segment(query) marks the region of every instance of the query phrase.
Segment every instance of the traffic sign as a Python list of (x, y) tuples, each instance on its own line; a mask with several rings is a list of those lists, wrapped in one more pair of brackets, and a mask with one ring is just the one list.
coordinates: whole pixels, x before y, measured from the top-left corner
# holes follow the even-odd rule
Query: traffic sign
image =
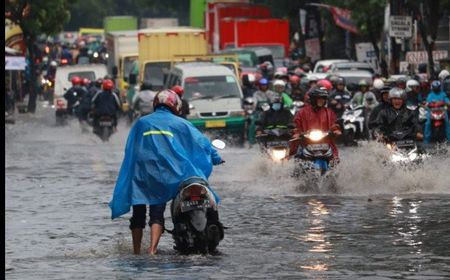
[(408, 38), (412, 36), (412, 17), (410, 16), (390, 16), (389, 36), (391, 37), (404, 38)]

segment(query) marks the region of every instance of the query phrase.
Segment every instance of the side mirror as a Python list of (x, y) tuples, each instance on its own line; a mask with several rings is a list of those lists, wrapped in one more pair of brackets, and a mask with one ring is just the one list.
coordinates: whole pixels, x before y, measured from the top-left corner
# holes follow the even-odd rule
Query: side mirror
[(113, 66), (112, 69), (112, 73), (114, 77), (115, 78), (116, 78), (118, 74), (118, 70), (117, 66)]
[(216, 148), (221, 150), (225, 148), (226, 145), (225, 142), (219, 139), (216, 139), (212, 141), (211, 144)]
[(137, 84), (137, 75), (135, 74), (130, 74), (128, 80), (129, 84)]

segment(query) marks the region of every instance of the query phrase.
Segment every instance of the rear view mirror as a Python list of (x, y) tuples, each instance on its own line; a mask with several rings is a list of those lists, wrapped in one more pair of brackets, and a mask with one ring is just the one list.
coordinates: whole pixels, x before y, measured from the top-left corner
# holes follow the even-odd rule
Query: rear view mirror
[(220, 150), (224, 149), (226, 145), (225, 142), (219, 139), (216, 139), (212, 141), (211, 144), (216, 148)]

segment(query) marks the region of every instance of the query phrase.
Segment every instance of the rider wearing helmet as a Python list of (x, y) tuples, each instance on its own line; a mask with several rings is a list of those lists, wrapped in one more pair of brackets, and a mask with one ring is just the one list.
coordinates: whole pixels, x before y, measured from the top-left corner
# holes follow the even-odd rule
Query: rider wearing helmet
[(141, 117), (149, 114), (153, 112), (153, 102), (156, 95), (156, 92), (151, 89), (153, 89), (152, 85), (148, 82), (144, 81), (142, 84), (138, 93), (134, 95), (132, 102), (132, 108), (135, 112), (138, 111)]
[(284, 108), (286, 109), (290, 109), (291, 108), (293, 104), (293, 100), (291, 98), (286, 92), (286, 83), (282, 80), (278, 79), (274, 81), (273, 86), (274, 91), (283, 99)]
[(362, 79), (359, 83), (359, 90), (361, 91), (356, 92), (352, 99), (352, 103), (355, 105), (363, 105), (365, 108), (372, 109), (378, 105), (378, 102), (376, 97), (374, 93), (370, 91), (369, 90), (369, 84), (366, 80)]
[(304, 92), (302, 88), (301, 87), (301, 79), (298, 75), (294, 74), (290, 76), (289, 80), (291, 91), (291, 98), (295, 101), (303, 101), (304, 99)]
[(253, 96), (254, 102), (254, 106), (253, 110), (261, 110), (261, 105), (265, 103), (269, 103), (270, 98), (275, 95), (277, 94), (269, 89), (269, 82), (267, 79), (263, 78), (258, 81), (258, 84), (259, 90), (255, 92)]
[(112, 117), (114, 121), (114, 126), (118, 125), (117, 124), (117, 115), (121, 110), (121, 103), (117, 95), (113, 92), (114, 86), (113, 80), (108, 79), (104, 79), (102, 85), (102, 90), (97, 92), (93, 97), (91, 101), (91, 107), (93, 111), (94, 115), (94, 131), (98, 124), (98, 120), (100, 116), (106, 115)]
[(182, 101), (182, 105), (181, 109), (180, 116), (186, 119), (187, 117), (190, 113), (189, 107), (189, 103), (184, 99), (183, 100), (184, 89), (180, 85), (176, 85), (171, 88), (172, 92), (173, 91), (179, 96)]
[[(150, 246), (147, 251), (151, 255), (156, 254), (159, 241), (164, 229), (165, 220), (164, 215), (166, 204), (176, 196), (181, 182), (191, 177), (199, 177), (207, 180), (211, 173), (213, 166), (224, 162), (220, 156), (211, 144), (209, 139), (205, 136), (187, 120), (179, 117), (181, 106), (181, 100), (177, 94), (171, 90), (166, 89), (156, 94), (154, 101), (154, 112), (146, 117), (138, 119), (129, 134), (125, 151), (125, 155), (116, 184), (112, 200), (109, 204), (114, 219), (129, 212), (132, 205), (133, 214), (130, 220), (134, 254), (140, 254), (141, 243), (144, 229), (146, 224), (146, 205), (150, 205), (149, 213), (150, 217), (149, 225), (151, 229), (150, 240)], [(218, 235), (212, 238), (223, 239), (223, 227), (219, 220), (218, 212), (209, 207), (208, 213), (208, 233), (212, 232)], [(211, 190), (217, 199), (219, 197)]]
[[(339, 126), (336, 120), (336, 115), (332, 109), (326, 107), (327, 102), (329, 95), (328, 91), (324, 88), (316, 88), (311, 92), (310, 99), (310, 104), (307, 104), (303, 109), (298, 112), (294, 118), (296, 129), (296, 134), (293, 138), (298, 138), (302, 134), (312, 129), (319, 129), (323, 131), (332, 131), (336, 135), (340, 135), (342, 134)], [(334, 140), (328, 139), (333, 151), (333, 158), (337, 161), (339, 157), (337, 147), (334, 142)], [(298, 142), (292, 141), (291, 154), (297, 152)]]
[(345, 79), (342, 77), (338, 77), (338, 79), (336, 79), (336, 87), (332, 92), (329, 98), (329, 106), (336, 114), (338, 119), (341, 117), (347, 105), (351, 100), (352, 98), (350, 92), (347, 91), (345, 87), (346, 86)]
[[(446, 93), (442, 91), (441, 86), (441, 82), (436, 80), (431, 83), (431, 90), (427, 97), (426, 101), (426, 105), (431, 104), (429, 103), (444, 102), (448, 108), (450, 105), (450, 100)], [(424, 143), (428, 144), (431, 140), (432, 135), (431, 120), (431, 114), (429, 109), (426, 115), (426, 119), (424, 131)], [(448, 110), (445, 114), (445, 122), (446, 138), (450, 143), (450, 126), (448, 116)]]
[(407, 99), (407, 106), (414, 107), (418, 108), (417, 107), (423, 102), (421, 93), (420, 92), (420, 85), (418, 81), (413, 79), (412, 79), (407, 81), (406, 85)]
[(442, 88), (443, 90), (447, 95), (450, 99), (450, 75), (449, 71), (448, 71), (444, 69), (444, 70), (441, 71), (438, 76), (442, 84)]
[(404, 89), (398, 88), (392, 88), (389, 92), (388, 97), (390, 102), (390, 106), (380, 111), (376, 119), (372, 124), (375, 130), (375, 134), (379, 140), (383, 140), (385, 137), (389, 137), (393, 132), (400, 132), (406, 134), (408, 139), (415, 139), (419, 140), (423, 139), (422, 129), (418, 122), (418, 116), (416, 112), (407, 108), (406, 105), (406, 93)]
[(270, 101), (270, 110), (263, 112), (261, 119), (258, 123), (257, 130), (258, 135), (262, 130), (266, 129), (279, 128), (287, 128), (293, 125), (293, 117), (289, 110), (284, 110), (284, 99), (278, 96), (274, 96)]
[(370, 129), (374, 129), (375, 127), (375, 122), (379, 113), (383, 110), (389, 108), (391, 105), (389, 99), (389, 91), (393, 88), (386, 86), (379, 90), (380, 92), (380, 102), (372, 111), (369, 117), (368, 128)]
[(68, 89), (64, 95), (64, 97), (67, 101), (67, 109), (69, 114), (79, 114), (78, 106), (79, 102), (87, 92), (86, 91), (82, 86), (81, 83), (82, 83), (82, 79), (78, 76), (74, 76), (71, 80), (72, 84), (72, 87)]

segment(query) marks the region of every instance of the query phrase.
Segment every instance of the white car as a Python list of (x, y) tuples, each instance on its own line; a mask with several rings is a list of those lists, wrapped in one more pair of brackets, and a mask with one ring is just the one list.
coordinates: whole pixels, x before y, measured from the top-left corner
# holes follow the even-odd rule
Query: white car
[(346, 59), (330, 59), (328, 60), (321, 60), (317, 61), (314, 68), (313, 73), (317, 74), (318, 73), (326, 73), (329, 69), (331, 65), (335, 63), (346, 62), (350, 62), (350, 60)]

